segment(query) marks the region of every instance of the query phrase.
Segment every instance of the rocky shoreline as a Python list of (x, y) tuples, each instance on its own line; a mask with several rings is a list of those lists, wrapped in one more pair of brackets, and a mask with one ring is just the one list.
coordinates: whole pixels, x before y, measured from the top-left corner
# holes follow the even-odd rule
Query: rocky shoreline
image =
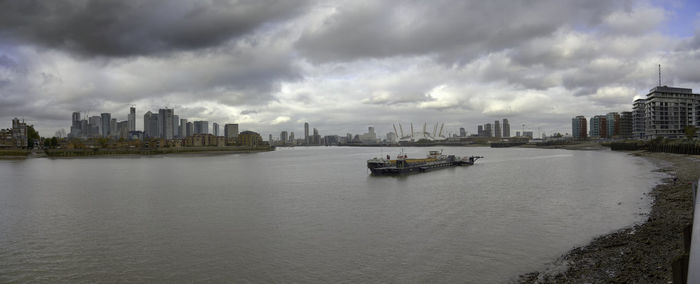
[(692, 223), (692, 199), (691, 184), (697, 180), (700, 173), (700, 159), (696, 156), (663, 153), (641, 152), (631, 152), (630, 154), (647, 158), (659, 167), (658, 171), (671, 175), (649, 193), (653, 201), (652, 207), (647, 219), (644, 223), (621, 229), (613, 233), (597, 237), (588, 245), (571, 250), (554, 262), (548, 270), (521, 275), (516, 281), (522, 283), (672, 283), (672, 263), (683, 254), (684, 247), (683, 238), (683, 229)]

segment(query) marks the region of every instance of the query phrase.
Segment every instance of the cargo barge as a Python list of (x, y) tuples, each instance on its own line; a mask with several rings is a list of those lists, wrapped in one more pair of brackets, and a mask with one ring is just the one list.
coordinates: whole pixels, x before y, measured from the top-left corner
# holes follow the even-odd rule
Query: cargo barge
[(373, 175), (400, 175), (427, 172), (432, 170), (451, 167), (462, 166), (468, 166), (472, 165), (479, 159), (484, 157), (478, 156), (473, 156), (461, 158), (453, 155), (443, 155), (441, 151), (430, 151), (425, 159), (408, 159), (406, 154), (402, 153), (398, 155), (396, 159), (392, 160), (388, 154), (386, 158), (374, 158), (367, 161), (367, 166)]

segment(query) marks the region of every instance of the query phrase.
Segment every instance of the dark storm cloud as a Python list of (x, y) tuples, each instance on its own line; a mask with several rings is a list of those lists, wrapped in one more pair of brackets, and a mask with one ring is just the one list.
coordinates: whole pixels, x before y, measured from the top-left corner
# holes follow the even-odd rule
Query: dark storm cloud
[(259, 1), (255, 0), (229, 1), (220, 0), (200, 1), (159, 0), (147, 1), (132, 1), (112, 0), (100, 1), (78, 0), (52, 1), (26, 0), (16, 1), (0, 1), (0, 35), (4, 37), (34, 43), (52, 48), (66, 49), (83, 55), (120, 56), (151, 54), (176, 50), (190, 50), (218, 45), (230, 39), (239, 37), (265, 25), (290, 18), (300, 12), (305, 5), (304, 1)]
[(616, 5), (610, 1), (558, 1), (382, 1), (354, 2), (349, 5), (335, 8), (326, 19), (317, 26), (306, 30), (299, 41), (298, 48), (308, 57), (317, 62), (353, 60), (364, 58), (377, 58), (402, 55), (433, 54), (448, 62), (465, 62), (478, 55), (513, 47), (523, 40), (549, 35), (564, 25), (578, 25), (589, 26), (599, 24), (604, 16)]

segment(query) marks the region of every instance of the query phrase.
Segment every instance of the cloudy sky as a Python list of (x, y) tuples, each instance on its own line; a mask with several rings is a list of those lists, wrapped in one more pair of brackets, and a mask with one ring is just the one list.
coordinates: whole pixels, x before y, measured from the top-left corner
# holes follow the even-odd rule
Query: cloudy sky
[(20, 117), (35, 125), (43, 136), (50, 136), (61, 127), (68, 130), (72, 111), (93, 115), (107, 111), (120, 120), (126, 120), (129, 105), (137, 105), (137, 128), (141, 130), (144, 112), (168, 106), (184, 119), (240, 124), (242, 128), (278, 136), (281, 129), (301, 134), (306, 120), (323, 135), (366, 132), (367, 126), (374, 125), (381, 134), (390, 131), (392, 123), (416, 124), (444, 122), (447, 130), (454, 133), (461, 127), (476, 133), (476, 125), (508, 117), (514, 131), (524, 127), (535, 130), (570, 132), (570, 117), (630, 110), (634, 97), (642, 97), (658, 83), (657, 64), (662, 64), (662, 84), (700, 89), (700, 4), (693, 1), (524, 0), (482, 1), (444, 0), (422, 1), (281, 1), (240, 0), (64, 1), (0, 0), (0, 128), (9, 127), (11, 117)]

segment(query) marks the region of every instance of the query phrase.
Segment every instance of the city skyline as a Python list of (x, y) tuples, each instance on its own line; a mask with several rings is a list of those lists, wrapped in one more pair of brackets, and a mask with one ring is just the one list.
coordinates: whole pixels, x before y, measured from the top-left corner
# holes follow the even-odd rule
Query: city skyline
[[(87, 117), (108, 113), (128, 121), (124, 110), (135, 104), (138, 110), (172, 108), (189, 121), (201, 120), (238, 123), (263, 134), (276, 136), (284, 130), (304, 133), (299, 126), (308, 121), (322, 133), (363, 133), (370, 124), (380, 133), (390, 132), (393, 123), (444, 121), (446, 130), (457, 134), (461, 126), (474, 134), (476, 125), (509, 117), (517, 131), (523, 122), (531, 129), (568, 129), (573, 115), (591, 116), (616, 111), (630, 111), (633, 100), (644, 97), (651, 86), (657, 85), (657, 65), (662, 64), (662, 85), (700, 89), (699, 60), (695, 55), (700, 48), (698, 3), (691, 1), (663, 2), (614, 2), (541, 1), (527, 5), (507, 1), (484, 4), (479, 2), (447, 1), (431, 4), (385, 1), (380, 3), (296, 2), (268, 3), (261, 1), (238, 6), (228, 3), (191, 5), (181, 1), (153, 1), (140, 7), (130, 2), (103, 6), (96, 2), (61, 1), (29, 7), (21, 0), (0, 3), (0, 94), (0, 120), (8, 121), (13, 117), (22, 118), (46, 136), (71, 124), (70, 113), (76, 111)], [(130, 125), (143, 126), (141, 111)], [(106, 19), (111, 25), (86, 24)], [(155, 11), (167, 11), (166, 17), (154, 17)]]

